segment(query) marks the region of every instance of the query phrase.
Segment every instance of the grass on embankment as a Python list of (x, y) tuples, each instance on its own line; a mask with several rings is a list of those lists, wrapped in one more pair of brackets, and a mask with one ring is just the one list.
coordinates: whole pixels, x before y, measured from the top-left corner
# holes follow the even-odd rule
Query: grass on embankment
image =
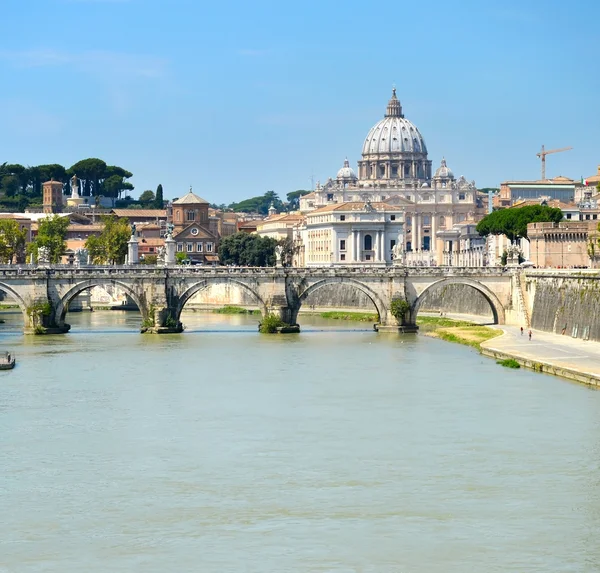
[(243, 314), (247, 314), (256, 315), (261, 314), (261, 310), (252, 310), (241, 307), (230, 305), (228, 305), (221, 308), (214, 309), (213, 311), (214, 313), (231, 315)]
[(498, 360), (496, 363), (499, 365), (509, 368), (515, 369), (519, 369), (520, 368), (520, 364), (516, 360), (511, 358), (512, 359), (508, 359)]
[(439, 317), (424, 317), (417, 318), (417, 324), (421, 327), (421, 331), (424, 335), (440, 339), (473, 347), (480, 351), (481, 343), (501, 335), (502, 331), (494, 329), (474, 323), (466, 321), (462, 321)]
[(329, 319), (344, 320), (366, 322), (378, 322), (378, 315), (374, 313), (354, 312), (332, 311), (328, 311), (320, 313), (321, 318)]

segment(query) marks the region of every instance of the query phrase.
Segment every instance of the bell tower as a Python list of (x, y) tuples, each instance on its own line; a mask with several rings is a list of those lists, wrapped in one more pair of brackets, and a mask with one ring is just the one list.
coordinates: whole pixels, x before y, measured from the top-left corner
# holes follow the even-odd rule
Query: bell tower
[(43, 213), (58, 213), (62, 212), (63, 202), (63, 184), (59, 181), (51, 180), (43, 183)]

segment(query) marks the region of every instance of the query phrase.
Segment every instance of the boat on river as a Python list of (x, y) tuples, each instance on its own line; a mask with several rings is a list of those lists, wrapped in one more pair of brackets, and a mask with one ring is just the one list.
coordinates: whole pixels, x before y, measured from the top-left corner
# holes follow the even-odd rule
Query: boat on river
[(10, 352), (2, 352), (0, 355), (0, 370), (9, 370), (14, 368), (16, 362), (15, 355)]

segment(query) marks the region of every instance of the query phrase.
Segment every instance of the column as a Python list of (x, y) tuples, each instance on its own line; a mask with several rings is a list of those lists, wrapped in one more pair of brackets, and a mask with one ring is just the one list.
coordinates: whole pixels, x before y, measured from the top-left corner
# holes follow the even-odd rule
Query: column
[(437, 217), (435, 211), (431, 215), (431, 226), (430, 231), (431, 235), (430, 244), (430, 258), (435, 259), (437, 264), (437, 239), (436, 235), (437, 231)]
[(413, 218), (413, 237), (414, 239), (413, 250), (421, 250), (421, 214), (416, 212)]

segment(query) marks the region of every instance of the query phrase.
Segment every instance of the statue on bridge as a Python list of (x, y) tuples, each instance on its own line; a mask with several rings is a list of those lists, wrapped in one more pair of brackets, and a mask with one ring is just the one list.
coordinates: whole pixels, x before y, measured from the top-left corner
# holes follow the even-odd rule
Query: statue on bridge
[(133, 223), (131, 225), (131, 235), (132, 237), (135, 236), (136, 232), (136, 225), (137, 224)]

